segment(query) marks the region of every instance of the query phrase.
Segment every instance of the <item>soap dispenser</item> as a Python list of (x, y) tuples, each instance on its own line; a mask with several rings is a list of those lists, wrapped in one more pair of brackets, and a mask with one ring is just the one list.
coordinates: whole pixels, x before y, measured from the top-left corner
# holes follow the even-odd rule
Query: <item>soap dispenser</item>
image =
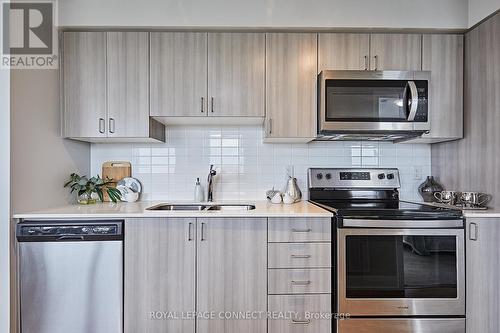
[(204, 200), (204, 191), (200, 183), (200, 179), (198, 178), (197, 178), (195, 186), (194, 197), (195, 202), (203, 202)]

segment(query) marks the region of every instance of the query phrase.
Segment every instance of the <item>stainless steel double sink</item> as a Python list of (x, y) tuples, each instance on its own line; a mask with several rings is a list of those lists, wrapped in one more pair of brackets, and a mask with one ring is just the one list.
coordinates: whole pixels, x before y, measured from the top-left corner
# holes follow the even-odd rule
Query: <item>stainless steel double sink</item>
[(159, 204), (145, 209), (147, 210), (162, 211), (228, 211), (226, 210), (235, 211), (254, 210), (256, 205), (246, 204), (216, 204), (212, 205), (208, 204), (171, 204), (167, 203), (165, 204)]

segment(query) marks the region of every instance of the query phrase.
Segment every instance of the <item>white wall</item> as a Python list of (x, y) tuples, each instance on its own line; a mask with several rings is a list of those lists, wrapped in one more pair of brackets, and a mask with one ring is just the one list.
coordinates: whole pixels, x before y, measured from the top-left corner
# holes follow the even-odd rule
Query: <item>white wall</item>
[(167, 128), (167, 143), (143, 144), (93, 144), (91, 153), (92, 167), (92, 174), (100, 174), (103, 162), (117, 160), (132, 161), (132, 174), (144, 184), (144, 194), (141, 200), (193, 200), (195, 180), (198, 176), (205, 187), (210, 163), (214, 164), (218, 172), (214, 184), (216, 200), (265, 200), (265, 191), (272, 188), (282, 189), (285, 182), (286, 167), (293, 164), (299, 185), (307, 200), (307, 167), (398, 167), (402, 174), (402, 198), (410, 200), (421, 200), (416, 191), (418, 186), (430, 174), (431, 166), (430, 144), (400, 144), (369, 142), (316, 142), (308, 144), (262, 144), (262, 130), (259, 126), (237, 127), (178, 127)]
[(489, 15), (500, 9), (500, 0), (468, 0), (468, 23), (469, 27), (473, 26)]
[(60, 135), (59, 86), (59, 71), (46, 70), (11, 70), (11, 137), (12, 151), (11, 158), (12, 172), (11, 177), (12, 191), (11, 196), (13, 213), (23, 212), (66, 204), (73, 199), (63, 187), (64, 182), (73, 171), (88, 174), (90, 166), (90, 144), (62, 139)]
[(171, 27), (182, 26), (275, 27), (377, 27), (400, 28), (465, 28), (467, 24), (467, 0), (313, 0), (210, 0), (106, 0), (59, 0), (59, 22), (61, 26), (152, 26)]
[(10, 317), (9, 310), (9, 248), (10, 240), (9, 236), (10, 214), (10, 118), (10, 72), (4, 69), (0, 69), (0, 177), (1, 181), (0, 192), (0, 296), (0, 332), (9, 332)]

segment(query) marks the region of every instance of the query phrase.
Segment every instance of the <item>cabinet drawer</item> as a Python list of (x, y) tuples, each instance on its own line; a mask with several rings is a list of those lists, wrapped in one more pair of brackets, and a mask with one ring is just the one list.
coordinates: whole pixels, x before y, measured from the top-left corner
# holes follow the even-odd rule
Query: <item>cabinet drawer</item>
[(268, 294), (298, 294), (321, 293), (331, 293), (331, 268), (325, 269), (272, 269), (268, 270)]
[(303, 242), (326, 241), (331, 241), (331, 218), (270, 218), (268, 224), (268, 242)]
[(268, 268), (327, 268), (331, 267), (331, 243), (268, 243)]
[[(297, 318), (292, 314), (291, 318), (279, 319), (268, 318), (268, 332), (279, 333), (332, 333), (331, 306), (331, 295), (268, 295), (269, 312), (274, 313), (297, 313)], [(320, 314), (326, 314), (328, 319), (321, 319)]]

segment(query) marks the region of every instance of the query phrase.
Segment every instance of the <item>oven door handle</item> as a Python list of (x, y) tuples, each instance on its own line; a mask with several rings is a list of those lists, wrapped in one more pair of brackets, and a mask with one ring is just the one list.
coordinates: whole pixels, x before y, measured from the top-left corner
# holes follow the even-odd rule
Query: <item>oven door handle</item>
[(367, 219), (342, 219), (342, 227), (353, 228), (386, 228), (390, 229), (395, 228), (410, 228), (408, 229), (425, 228), (435, 229), (444, 228), (464, 228), (464, 222), (462, 219), (444, 220), (389, 220)]

